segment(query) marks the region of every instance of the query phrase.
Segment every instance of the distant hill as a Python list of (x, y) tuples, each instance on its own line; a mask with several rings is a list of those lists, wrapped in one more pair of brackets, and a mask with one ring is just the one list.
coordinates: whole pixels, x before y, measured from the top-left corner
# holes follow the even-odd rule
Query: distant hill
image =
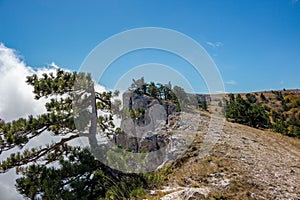
[(227, 120), (229, 121), (251, 126), (255, 128), (266, 129), (281, 133), (288, 136), (300, 138), (300, 90), (297, 89), (293, 90), (287, 90), (276, 90), (245, 93), (209, 95), (204, 95), (198, 94), (198, 99), (201, 101), (206, 100), (209, 112), (222, 115), (226, 115)]

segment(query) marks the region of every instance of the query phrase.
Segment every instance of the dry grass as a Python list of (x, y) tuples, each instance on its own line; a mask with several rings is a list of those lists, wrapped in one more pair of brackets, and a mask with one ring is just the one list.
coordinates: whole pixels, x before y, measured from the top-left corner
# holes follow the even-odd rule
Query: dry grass
[[(300, 181), (300, 141), (299, 139), (292, 138), (279, 134), (268, 131), (259, 130), (238, 124), (226, 122), (222, 139), (213, 149), (212, 153), (201, 160), (197, 155), (203, 139), (199, 137), (191, 146), (182, 157), (178, 159), (175, 163), (170, 164), (159, 172), (165, 176), (167, 180), (165, 185), (176, 187), (197, 187), (201, 188), (206, 187), (210, 187), (210, 193), (208, 199), (273, 199), (279, 194), (294, 196), (299, 195), (291, 191), (287, 192), (289, 187), (297, 187), (297, 176)], [(145, 197), (148, 199), (158, 199), (171, 192), (159, 192), (155, 195), (149, 195)], [(286, 176), (285, 173), (290, 171), (291, 168), (299, 171), (292, 176)], [(286, 192), (274, 193), (274, 188), (281, 189)], [(228, 184), (222, 185), (221, 182), (228, 179)], [(279, 199), (289, 199), (283, 196)], [(277, 164), (280, 168), (274, 168)], [(275, 174), (283, 174), (278, 176)]]
[[(187, 151), (177, 161), (166, 166), (158, 172), (166, 179), (165, 186), (176, 187), (197, 187), (202, 188), (206, 187), (210, 188), (210, 193), (208, 199), (287, 199), (300, 198), (300, 179), (300, 139), (293, 138), (266, 130), (260, 130), (234, 123), (226, 122), (220, 139), (208, 157), (200, 158), (198, 154), (203, 141), (203, 137), (198, 136)], [(211, 118), (208, 112), (200, 112), (198, 116), (201, 122), (201, 127), (197, 130), (200, 135), (207, 130), (208, 125), (202, 123), (209, 123), (209, 120), (203, 120), (203, 118)], [(154, 195), (147, 195), (144, 199), (159, 199), (171, 191), (159, 191)], [(268, 98), (276, 98), (275, 94), (270, 92), (264, 95)], [(256, 97), (259, 98), (259, 92)]]

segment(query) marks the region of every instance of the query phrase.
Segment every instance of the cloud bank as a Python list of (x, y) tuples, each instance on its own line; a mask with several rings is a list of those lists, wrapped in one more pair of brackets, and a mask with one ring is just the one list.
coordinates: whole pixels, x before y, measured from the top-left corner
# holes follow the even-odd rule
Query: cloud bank
[[(15, 50), (8, 48), (4, 44), (0, 43), (0, 118), (6, 121), (11, 121), (20, 117), (25, 117), (29, 114), (35, 115), (43, 113), (45, 110), (44, 105), (46, 100), (44, 99), (38, 101), (34, 99), (34, 95), (32, 92), (33, 88), (26, 84), (26, 76), (32, 75), (33, 73), (37, 73), (39, 75), (46, 72), (55, 71), (55, 67), (54, 63), (51, 63), (52, 67), (49, 69), (46, 68), (35, 70), (25, 64)], [(11, 170), (8, 172), (0, 175), (0, 188), (1, 198), (6, 199), (23, 199), (21, 195), (17, 193), (15, 186), (14, 187), (16, 177), (15, 170)], [(5, 156), (0, 154), (0, 160), (2, 160)]]
[(30, 114), (37, 115), (45, 112), (44, 106), (46, 99), (34, 100), (33, 87), (26, 84), (26, 77), (36, 73), (40, 75), (44, 73), (55, 72), (58, 67), (54, 62), (50, 63), (49, 68), (41, 68), (34, 70), (29, 66), (24, 63), (16, 52), (16, 51), (5, 46), (4, 44), (0, 43), (0, 118), (6, 121), (10, 121), (16, 119), (20, 117), (25, 117)]

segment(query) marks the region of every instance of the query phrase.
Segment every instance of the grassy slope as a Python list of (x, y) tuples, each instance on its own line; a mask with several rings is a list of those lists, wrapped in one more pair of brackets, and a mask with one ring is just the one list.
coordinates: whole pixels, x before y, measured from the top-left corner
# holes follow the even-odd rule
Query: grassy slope
[[(190, 187), (209, 188), (210, 192), (208, 199), (287, 199), (300, 198), (300, 140), (295, 138), (288, 137), (280, 134), (256, 129), (246, 126), (234, 123), (226, 122), (219, 139), (209, 156), (202, 158), (198, 155), (201, 145), (202, 135), (199, 135), (196, 141), (183, 157), (174, 164), (165, 168), (162, 172), (164, 176), (168, 175), (165, 185), (173, 187)], [(208, 125), (209, 121), (205, 115), (196, 115), (191, 116), (207, 124), (200, 124), (204, 127)], [(148, 195), (147, 199), (157, 199), (169, 192), (159, 192), (155, 195)]]

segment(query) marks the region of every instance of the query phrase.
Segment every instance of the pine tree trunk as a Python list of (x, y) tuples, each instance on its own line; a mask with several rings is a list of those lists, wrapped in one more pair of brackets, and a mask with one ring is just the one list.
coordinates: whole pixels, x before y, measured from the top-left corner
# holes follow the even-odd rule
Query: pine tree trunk
[(92, 112), (90, 118), (91, 123), (90, 125), (89, 132), (90, 136), (87, 138), (89, 138), (89, 142), (91, 146), (91, 148), (93, 148), (97, 147), (97, 141), (96, 137), (97, 129), (97, 121), (98, 117), (97, 116), (96, 99), (94, 87), (94, 84), (91, 84), (91, 87), (89, 91), (91, 92), (90, 101), (92, 109)]

